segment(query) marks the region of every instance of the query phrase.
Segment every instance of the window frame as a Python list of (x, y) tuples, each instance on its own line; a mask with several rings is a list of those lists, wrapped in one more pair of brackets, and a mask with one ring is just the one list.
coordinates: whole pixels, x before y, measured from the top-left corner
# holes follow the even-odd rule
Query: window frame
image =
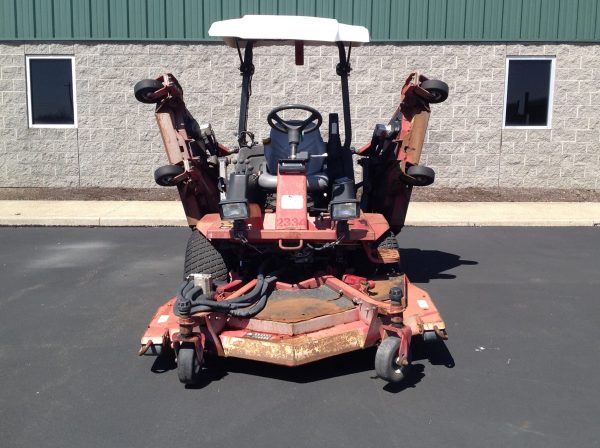
[[(26, 55), (26, 73), (27, 95), (28, 119), (28, 124), (29, 128), (49, 128), (72, 129), (78, 127), (77, 100), (75, 68), (75, 56), (71, 55), (60, 55)], [(33, 59), (69, 59), (71, 62), (72, 88), (73, 106), (73, 124), (33, 124), (32, 119), (31, 90), (30, 61)]]
[[(510, 56), (506, 55), (505, 72), (504, 97), (502, 121), (502, 129), (552, 129), (554, 87), (555, 79), (556, 56), (551, 55), (524, 56), (520, 55)], [(511, 60), (542, 60), (551, 62), (550, 69), (550, 74), (548, 98), (547, 123), (545, 126), (537, 126), (507, 125), (506, 122), (507, 98), (508, 94), (508, 88), (509, 68)]]

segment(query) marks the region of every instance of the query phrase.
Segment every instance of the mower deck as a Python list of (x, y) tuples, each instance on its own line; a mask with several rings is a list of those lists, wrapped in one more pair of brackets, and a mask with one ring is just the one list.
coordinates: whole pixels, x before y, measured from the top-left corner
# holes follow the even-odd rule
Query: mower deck
[[(401, 311), (404, 325), (409, 327), (413, 336), (431, 332), (439, 333), (445, 331), (445, 324), (429, 295), (421, 289), (413, 285), (403, 276), (379, 279), (371, 282), (371, 287), (366, 292), (331, 276), (321, 276), (294, 285), (278, 282), (264, 310), (253, 318), (247, 319), (228, 317), (218, 313), (199, 313), (196, 317), (199, 323), (197, 330), (206, 336), (208, 349), (219, 356), (248, 359), (289, 366), (296, 366), (375, 345), (386, 331), (391, 316)], [(172, 298), (157, 311), (141, 340), (142, 350), (149, 355), (162, 353), (170, 348), (171, 341), (176, 340), (180, 330), (179, 319), (172, 311), (176, 299)], [(387, 292), (391, 287), (405, 285), (408, 299), (403, 311), (396, 309), (390, 302)]]

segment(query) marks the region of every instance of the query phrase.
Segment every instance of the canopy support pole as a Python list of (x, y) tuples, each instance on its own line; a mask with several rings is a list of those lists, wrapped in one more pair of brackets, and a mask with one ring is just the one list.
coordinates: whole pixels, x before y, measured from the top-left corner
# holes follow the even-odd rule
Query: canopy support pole
[(352, 132), (348, 77), (351, 70), (350, 61), (350, 56), (352, 45), (350, 42), (347, 57), (343, 42), (337, 42), (340, 62), (336, 65), (336, 73), (340, 76), (342, 92), (343, 111), (344, 123), (344, 135), (345, 135), (343, 148), (344, 160), (344, 171), (346, 176), (354, 180), (354, 172), (352, 159), (350, 151), (350, 147), (352, 140)]
[[(247, 130), (248, 112), (249, 101), (251, 94), (251, 82), (255, 68), (253, 64), (253, 41), (247, 41), (245, 47), (244, 57), (242, 60), (238, 39), (236, 39), (236, 44), (240, 58), (240, 74), (243, 76), (240, 105), (239, 123), (238, 128), (238, 143), (240, 147), (244, 146), (248, 146), (247, 138), (249, 134)], [(253, 142), (253, 136), (250, 134), (250, 146)]]

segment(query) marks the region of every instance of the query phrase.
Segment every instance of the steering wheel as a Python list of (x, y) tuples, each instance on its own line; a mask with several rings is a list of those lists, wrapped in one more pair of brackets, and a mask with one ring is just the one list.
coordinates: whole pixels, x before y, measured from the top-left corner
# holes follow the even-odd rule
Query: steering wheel
[[(315, 131), (321, 126), (323, 119), (321, 114), (315, 108), (300, 104), (287, 104), (275, 108), (270, 111), (267, 117), (268, 124), (274, 129), (286, 134), (291, 130), (299, 132), (309, 133)], [(299, 122), (296, 120), (285, 120), (280, 117), (278, 113), (286, 110), (301, 110), (309, 112), (310, 114), (308, 118)]]

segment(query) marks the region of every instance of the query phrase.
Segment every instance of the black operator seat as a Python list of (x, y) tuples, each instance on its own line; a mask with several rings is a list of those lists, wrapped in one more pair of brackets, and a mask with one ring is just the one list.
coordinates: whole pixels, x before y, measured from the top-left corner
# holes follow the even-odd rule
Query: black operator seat
[[(306, 175), (308, 176), (321, 173), (325, 174), (326, 168), (326, 145), (323, 140), (319, 131), (317, 130), (304, 135), (298, 147), (297, 158), (302, 159), (309, 158)], [(267, 164), (267, 170), (269, 174), (277, 175), (277, 169), (279, 160), (290, 159), (290, 147), (287, 134), (271, 129), (270, 136), (270, 142), (265, 145), (265, 156)], [(296, 124), (296, 120), (290, 120), (291, 123)]]

